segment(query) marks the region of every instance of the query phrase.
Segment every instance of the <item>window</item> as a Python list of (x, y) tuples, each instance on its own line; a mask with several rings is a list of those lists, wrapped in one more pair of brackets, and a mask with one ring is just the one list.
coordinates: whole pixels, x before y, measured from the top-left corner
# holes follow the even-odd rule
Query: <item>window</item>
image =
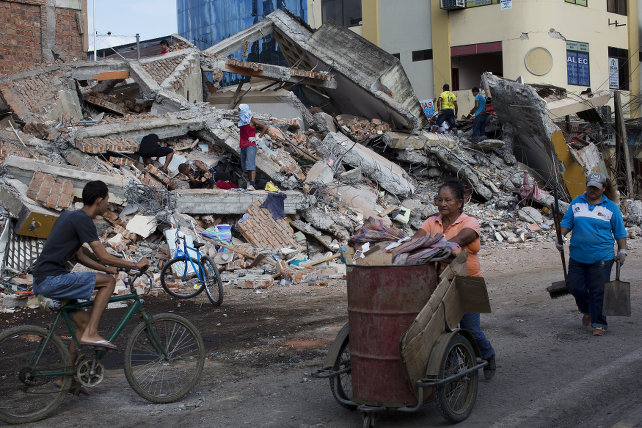
[(569, 85), (590, 86), (590, 74), (589, 51), (589, 43), (584, 43), (571, 41), (567, 41), (567, 79)]
[(607, 0), (607, 11), (613, 13), (624, 15), (626, 16), (627, 14), (627, 3), (626, 5), (627, 0)]
[(608, 47), (609, 84), (609, 88), (612, 89), (629, 90), (628, 55), (628, 50), (611, 47)]
[(583, 6), (587, 6), (587, 4), (588, 0), (565, 0), (566, 3), (569, 3)]
[(414, 51), (412, 53), (412, 61), (415, 62), (419, 61), (432, 60), (433, 58), (433, 54), (432, 49), (426, 49), (428, 50), (424, 50)]
[(398, 59), (400, 60), (400, 53), (393, 53), (392, 55)]
[(321, 5), (322, 9), (322, 18), (324, 23), (330, 23), (336, 25), (348, 27), (362, 25), (362, 17), (361, 0), (323, 0)]

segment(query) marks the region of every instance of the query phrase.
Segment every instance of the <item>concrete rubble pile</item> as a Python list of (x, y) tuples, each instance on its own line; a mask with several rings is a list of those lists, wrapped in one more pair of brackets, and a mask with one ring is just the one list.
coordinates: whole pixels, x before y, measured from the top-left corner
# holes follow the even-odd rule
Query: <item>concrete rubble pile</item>
[[(166, 55), (131, 61), (111, 60), (62, 64), (16, 74), (0, 80), (0, 199), (1, 206), (0, 263), (4, 278), (3, 310), (37, 303), (28, 297), (31, 284), (29, 271), (61, 210), (79, 208), (82, 187), (91, 180), (102, 180), (110, 187), (110, 211), (96, 220), (99, 235), (110, 252), (135, 259), (145, 256), (155, 261), (151, 269), (157, 284), (161, 265), (172, 256), (168, 231), (176, 228), (207, 244), (202, 251), (218, 263), (225, 286), (262, 290), (274, 286), (323, 286), (341, 284), (346, 271), (339, 252), (369, 217), (378, 218), (412, 236), (427, 217), (438, 212), (432, 201), (439, 184), (448, 179), (461, 179), (473, 191), (465, 211), (480, 220), (484, 245), (525, 243), (550, 239), (554, 235), (551, 215), (553, 197), (546, 191), (528, 192), (537, 182), (514, 157), (512, 141), (488, 140), (472, 144), (465, 135), (455, 136), (427, 132), (425, 117), (398, 60), (347, 30), (327, 25), (313, 33), (280, 9), (256, 25), (202, 52), (186, 41)], [(238, 160), (239, 146), (238, 116), (234, 107), (244, 100), (244, 84), (235, 89), (231, 105), (221, 107), (202, 73), (211, 70), (215, 79), (228, 72), (301, 85), (311, 104), (323, 94), (325, 110), (307, 107), (291, 94), (279, 98), (279, 108), (292, 113), (286, 117), (257, 111), (254, 116), (271, 128), (258, 146), (256, 182), (285, 194), (282, 218), (262, 206), (270, 192), (266, 190), (248, 191)], [(302, 68), (289, 68), (226, 59), (229, 53), (273, 31), (289, 62)], [(177, 165), (191, 160), (200, 160), (218, 172), (220, 167), (237, 188), (191, 189)], [(167, 174), (160, 169), (162, 158), (146, 166), (137, 154), (140, 138), (152, 132), (175, 151)], [(641, 233), (642, 202), (628, 200), (623, 205), (632, 237)], [(232, 234), (223, 240), (210, 234), (230, 224)], [(357, 59), (346, 50), (351, 43), (361, 47)], [(499, 95), (493, 103), (501, 114)], [(332, 43), (344, 46), (333, 51)]]

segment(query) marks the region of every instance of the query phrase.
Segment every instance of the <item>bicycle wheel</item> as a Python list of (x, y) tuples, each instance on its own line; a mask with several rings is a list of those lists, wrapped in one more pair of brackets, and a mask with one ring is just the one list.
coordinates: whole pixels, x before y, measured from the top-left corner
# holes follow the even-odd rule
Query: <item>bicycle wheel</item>
[[(152, 317), (153, 332), (149, 331), (145, 322), (140, 323), (134, 330), (128, 340), (125, 352), (125, 375), (132, 388), (142, 397), (154, 403), (167, 403), (175, 401), (187, 394), (200, 378), (203, 368), (205, 356), (205, 350), (202, 338), (197, 329), (186, 319), (174, 314), (160, 314)], [(158, 341), (156, 347), (152, 338), (155, 334)]]
[[(474, 371), (447, 384), (437, 386), (436, 395), (438, 408), (443, 417), (452, 422), (459, 422), (465, 420), (471, 413), (476, 400), (478, 385), (478, 372)], [(460, 334), (456, 334), (452, 338), (443, 356), (440, 367), (439, 378), (443, 379), (474, 366), (476, 362), (476, 358), (472, 346), (468, 340)]]
[[(60, 376), (60, 372), (73, 372), (70, 355), (67, 348), (59, 337), (54, 335), (45, 343), (48, 332), (45, 328), (33, 326), (20, 326), (9, 329), (0, 335), (0, 420), (9, 423), (24, 423), (37, 421), (44, 418), (52, 412), (60, 405), (71, 385), (72, 375)], [(44, 372), (57, 373), (48, 375)], [(61, 379), (61, 384), (54, 384)]]
[[(192, 265), (189, 261), (183, 258), (173, 258), (166, 263), (162, 268), (160, 278), (163, 289), (170, 295), (174, 297), (187, 299), (195, 296), (204, 290), (203, 283), (199, 279), (197, 273), (193, 270)], [(193, 266), (198, 266), (195, 262)]]
[(223, 299), (223, 288), (222, 283), (218, 269), (215, 263), (214, 263), (206, 256), (202, 256), (200, 264), (204, 270), (205, 284), (205, 290), (209, 299), (214, 306), (221, 306)]
[[(357, 406), (344, 403), (339, 398), (346, 400), (352, 400), (353, 396), (351, 371), (349, 370), (346, 372), (329, 378), (331, 391), (336, 401), (341, 405), (351, 410), (355, 410)], [(333, 370), (336, 371), (350, 368), (350, 360), (349, 337), (347, 337), (341, 347), (333, 366)]]

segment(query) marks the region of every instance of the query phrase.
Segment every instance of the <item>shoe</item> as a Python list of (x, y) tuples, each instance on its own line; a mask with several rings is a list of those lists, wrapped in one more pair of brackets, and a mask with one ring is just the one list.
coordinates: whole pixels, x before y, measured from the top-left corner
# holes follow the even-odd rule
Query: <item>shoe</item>
[(604, 336), (606, 332), (606, 329), (602, 327), (595, 327), (593, 330), (593, 336)]
[(494, 355), (487, 360), (486, 360), (488, 364), (483, 368), (484, 376), (485, 379), (488, 380), (492, 379), (494, 377), (496, 370), (495, 355)]
[(590, 314), (583, 314), (581, 322), (584, 327), (588, 327), (591, 323), (591, 321)]
[(253, 185), (249, 184), (248, 184), (246, 188), (249, 191), (254, 191), (255, 189)]

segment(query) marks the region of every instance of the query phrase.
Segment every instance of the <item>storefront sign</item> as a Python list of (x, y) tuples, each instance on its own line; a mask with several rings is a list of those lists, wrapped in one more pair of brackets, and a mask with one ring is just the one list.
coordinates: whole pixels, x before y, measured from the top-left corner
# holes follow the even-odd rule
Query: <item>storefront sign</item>
[(619, 89), (620, 84), (619, 79), (619, 64), (617, 58), (608, 58), (609, 66), (609, 88), (614, 89)]
[(503, 10), (512, 9), (512, 0), (501, 0), (500, 6), (501, 5), (500, 9)]

